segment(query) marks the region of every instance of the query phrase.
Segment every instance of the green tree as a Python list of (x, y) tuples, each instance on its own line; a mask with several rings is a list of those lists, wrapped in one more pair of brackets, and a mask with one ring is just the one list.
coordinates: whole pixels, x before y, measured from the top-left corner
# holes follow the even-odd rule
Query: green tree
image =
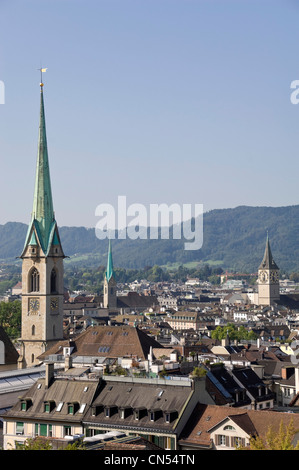
[(17, 300), (13, 302), (0, 302), (0, 324), (10, 338), (12, 339), (16, 338), (20, 336), (21, 328), (21, 301)]
[(253, 450), (299, 450), (299, 440), (295, 446), (293, 443), (293, 439), (298, 430), (296, 430), (294, 426), (293, 419), (291, 419), (289, 425), (284, 425), (282, 420), (278, 432), (274, 430), (272, 426), (269, 427), (265, 436), (266, 437), (259, 436), (255, 437), (251, 437), (250, 442), (250, 449)]

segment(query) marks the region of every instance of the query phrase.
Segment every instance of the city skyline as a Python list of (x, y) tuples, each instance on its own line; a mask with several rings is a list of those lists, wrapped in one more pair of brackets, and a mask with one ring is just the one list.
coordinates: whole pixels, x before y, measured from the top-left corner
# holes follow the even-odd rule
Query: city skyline
[(227, 1), (158, 1), (116, 0), (112, 2), (91, 0), (29, 1), (25, 5), (18, 0), (0, 2), (1, 60), (0, 79), (5, 85), (5, 103), (0, 105), (0, 151), (3, 175), (0, 194), (2, 199), (1, 224), (11, 221), (29, 223), (32, 208), (38, 135), (40, 67), (48, 67), (43, 77), (48, 145), (55, 214), (59, 225), (96, 227), (97, 219), (95, 212), (100, 203), (116, 204), (119, 196), (126, 195), (129, 204), (203, 204), (204, 211), (240, 206), (282, 206), (298, 204), (295, 179), (298, 168), (297, 149), (297, 127), (299, 107), (291, 102), (291, 83), (299, 78), (299, 68), (295, 58), (299, 9), (294, 1)]

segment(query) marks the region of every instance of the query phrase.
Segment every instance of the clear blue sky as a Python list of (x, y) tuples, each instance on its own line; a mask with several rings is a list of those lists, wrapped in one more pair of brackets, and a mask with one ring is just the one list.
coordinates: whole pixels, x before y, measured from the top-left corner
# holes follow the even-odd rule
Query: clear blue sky
[(44, 75), (47, 133), (54, 204), (58, 225), (96, 226), (95, 207), (101, 203), (116, 204), (118, 195), (126, 195), (128, 203), (204, 204), (204, 211), (241, 205), (260, 206), (280, 206), (298, 204), (299, 144), (299, 106), (290, 103), (290, 83), (299, 78), (299, 6), (296, 0), (16, 0), (0, 0), (0, 79), (5, 85), (5, 104), (0, 105), (1, 206), (0, 224), (10, 221), (29, 222), (33, 199), (39, 114), (39, 67), (49, 67)]

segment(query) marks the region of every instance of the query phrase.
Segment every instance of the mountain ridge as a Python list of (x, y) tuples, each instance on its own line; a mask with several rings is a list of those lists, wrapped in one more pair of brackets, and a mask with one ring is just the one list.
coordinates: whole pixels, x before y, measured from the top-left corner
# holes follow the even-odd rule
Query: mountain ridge
[[(299, 246), (298, 242), (299, 224), (299, 205), (278, 207), (264, 206), (246, 206), (242, 205), (235, 208), (221, 209), (214, 209), (203, 214), (203, 244), (201, 249), (188, 251), (184, 250), (185, 239), (152, 240), (148, 238), (144, 240), (116, 239), (112, 241), (114, 266), (130, 269), (139, 269), (145, 266), (195, 263), (217, 265), (229, 270), (234, 270), (246, 272), (256, 272), (263, 256), (267, 233), (268, 231), (273, 256), (280, 269), (290, 272), (299, 270)], [(69, 258), (66, 262), (81, 262), (91, 266), (106, 264), (108, 244), (107, 239), (100, 240), (96, 237), (95, 228), (59, 226), (59, 232), (64, 251)], [(20, 222), (8, 222), (0, 227), (0, 260), (13, 262), (21, 253), (25, 240), (28, 225)]]

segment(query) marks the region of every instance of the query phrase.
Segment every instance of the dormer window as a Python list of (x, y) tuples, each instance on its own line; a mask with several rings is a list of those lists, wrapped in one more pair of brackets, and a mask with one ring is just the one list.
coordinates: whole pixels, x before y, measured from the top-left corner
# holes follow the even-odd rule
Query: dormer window
[(26, 398), (21, 400), (21, 411), (27, 411), (32, 404), (32, 400), (30, 398)]
[(178, 412), (175, 410), (169, 410), (164, 412), (164, 418), (166, 423), (170, 423), (178, 416)]
[(101, 405), (93, 405), (91, 409), (91, 412), (92, 416), (96, 416), (101, 412), (103, 411), (103, 405), (99, 404)]
[(79, 407), (79, 403), (77, 402), (71, 402), (67, 404), (68, 414), (74, 415), (72, 414), (74, 414), (78, 411)]
[(50, 413), (55, 407), (55, 403), (52, 399), (51, 401), (45, 401), (44, 404), (44, 412), (46, 413)]

